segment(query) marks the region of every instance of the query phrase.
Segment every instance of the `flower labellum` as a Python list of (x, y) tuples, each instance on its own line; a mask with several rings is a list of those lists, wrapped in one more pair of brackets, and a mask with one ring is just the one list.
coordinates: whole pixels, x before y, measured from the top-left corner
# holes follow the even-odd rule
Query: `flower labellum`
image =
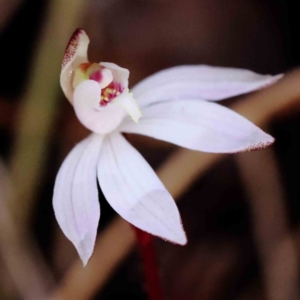
[(56, 217), (61, 228), (69, 240), (73, 243), (85, 266), (93, 252), (100, 215), (96, 177), (104, 195), (109, 203), (120, 216), (135, 226), (145, 231), (177, 244), (184, 245), (187, 241), (178, 210), (174, 200), (152, 169), (140, 154), (127, 141), (121, 133), (141, 134), (159, 139), (194, 150), (218, 153), (230, 153), (260, 149), (270, 146), (275, 141), (272, 137), (238, 114), (215, 102), (265, 87), (279, 80), (282, 76), (260, 75), (250, 71), (238, 69), (204, 66), (182, 66), (170, 68), (159, 72), (143, 80), (129, 91), (128, 87), (129, 71), (114, 64), (106, 62), (94, 63), (89, 62), (87, 56), (89, 38), (83, 30), (79, 29), (72, 36), (65, 52), (60, 80), (63, 91), (72, 105), (79, 120), (83, 125), (92, 131), (91, 135), (75, 146), (63, 163), (58, 173), (54, 187), (53, 204)]
[(61, 80), (62, 88), (68, 99), (73, 105), (77, 116), (81, 123), (93, 132), (100, 134), (106, 134), (117, 128), (127, 113), (131, 116), (135, 123), (140, 119), (141, 113), (136, 101), (129, 92), (128, 85), (129, 71), (112, 63), (90, 63), (87, 58), (87, 48), (89, 43), (89, 39), (84, 31), (79, 28), (73, 35), (67, 47), (62, 65)]

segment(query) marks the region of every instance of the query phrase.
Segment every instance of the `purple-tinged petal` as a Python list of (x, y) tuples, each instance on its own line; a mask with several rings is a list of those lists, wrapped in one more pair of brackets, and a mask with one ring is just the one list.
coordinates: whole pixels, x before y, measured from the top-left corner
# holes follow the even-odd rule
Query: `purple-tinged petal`
[(194, 150), (216, 153), (231, 153), (255, 150), (265, 148), (273, 144), (274, 138), (263, 131), (248, 120), (231, 110), (214, 102), (191, 100), (180, 100), (182, 101), (163, 102), (144, 108), (143, 115), (138, 125), (126, 120), (119, 129), (123, 132), (140, 134), (152, 137), (169, 142)]
[(78, 118), (83, 125), (92, 131), (99, 134), (104, 134), (108, 133), (117, 128), (126, 114), (126, 111), (119, 105), (115, 103), (110, 103), (103, 107), (100, 107), (100, 102), (101, 92), (100, 85), (96, 81), (90, 80), (86, 80), (78, 85), (74, 92), (73, 99), (73, 104), (75, 112)]
[(81, 29), (77, 29), (72, 36), (66, 48), (63, 60), (61, 73), (60, 78), (60, 83), (63, 91), (68, 100), (72, 103), (72, 97), (73, 93), (72, 80), (73, 72), (79, 65), (83, 63), (88, 62), (87, 53), (88, 45), (90, 41), (85, 31)]
[(280, 79), (283, 75), (272, 76), (270, 75), (261, 75), (248, 70), (220, 67), (215, 67), (203, 65), (189, 66), (184, 65), (163, 70), (152, 75), (143, 80), (131, 89), (135, 98), (138, 102), (141, 108), (153, 103), (165, 101), (185, 99), (221, 100), (260, 89), (272, 84)]
[(62, 230), (67, 237), (75, 246), (84, 265), (86, 265), (93, 251), (96, 237), (98, 224), (100, 216), (100, 208), (98, 198), (96, 168), (102, 142), (102, 136), (92, 135), (87, 138), (75, 146), (63, 163), (56, 178), (53, 199), (53, 205), (56, 218)]
[(186, 237), (181, 222), (179, 213), (176, 205), (172, 197), (162, 184), (153, 170), (138, 152), (118, 133), (112, 133), (105, 138), (102, 149), (98, 165), (98, 177), (100, 186), (107, 200), (117, 213), (126, 220), (135, 226), (145, 231), (175, 243), (183, 245), (186, 244)]

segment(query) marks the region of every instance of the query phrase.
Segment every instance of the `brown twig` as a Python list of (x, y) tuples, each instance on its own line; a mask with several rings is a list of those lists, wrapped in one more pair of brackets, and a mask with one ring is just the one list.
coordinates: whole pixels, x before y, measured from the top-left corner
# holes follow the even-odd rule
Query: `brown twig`
[(237, 158), (240, 173), (250, 201), (250, 207), (252, 211), (252, 216), (255, 240), (256, 240), (262, 264), (266, 288), (266, 295), (268, 300), (283, 300), (287, 299), (294, 300), (299, 299), (298, 278), (298, 261), (292, 234), (288, 229), (286, 210), (284, 205), (285, 199), (280, 176), (273, 149), (262, 151), (239, 154)]

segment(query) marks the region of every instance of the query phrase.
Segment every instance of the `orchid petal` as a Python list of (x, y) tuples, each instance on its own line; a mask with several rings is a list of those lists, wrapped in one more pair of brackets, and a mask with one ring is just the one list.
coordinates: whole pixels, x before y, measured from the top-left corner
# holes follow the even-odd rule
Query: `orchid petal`
[(165, 188), (153, 170), (139, 153), (118, 133), (113, 133), (105, 138), (98, 165), (98, 177), (100, 186), (107, 200), (117, 213), (126, 220), (135, 226), (147, 232), (178, 244), (182, 245), (186, 244), (186, 237), (182, 227), (179, 213), (173, 198)]
[(126, 112), (121, 106), (114, 103), (110, 103), (104, 107), (100, 107), (100, 98), (101, 92), (100, 85), (96, 81), (90, 80), (86, 80), (79, 84), (76, 88), (74, 92), (73, 99), (73, 103), (75, 112), (78, 118), (83, 125), (92, 131), (99, 134), (105, 134), (117, 128), (126, 114)]
[(269, 146), (274, 142), (274, 138), (264, 132), (248, 120), (229, 109), (214, 102), (190, 100), (179, 100), (181, 101), (165, 102), (156, 104), (143, 109), (143, 116), (138, 125), (132, 122), (126, 120), (122, 125), (120, 130), (127, 133), (136, 133), (152, 137), (179, 145), (194, 150), (216, 153), (230, 153), (255, 150), (265, 148)]
[(128, 87), (129, 74), (130, 74), (129, 70), (125, 68), (123, 68), (113, 63), (107, 62), (100, 62), (100, 65), (108, 69), (112, 72), (114, 82), (119, 82), (117, 83), (121, 84), (122, 88), (127, 89)]
[(62, 230), (67, 237), (75, 246), (84, 265), (86, 265), (93, 251), (96, 237), (98, 224), (100, 216), (100, 208), (98, 199), (98, 195), (96, 175), (96, 166), (102, 142), (102, 136), (91, 135), (73, 148), (63, 163), (56, 178), (53, 199), (53, 204), (56, 218)]
[(143, 80), (132, 88), (133, 95), (138, 102), (141, 108), (150, 104), (163, 101), (187, 99), (222, 100), (228, 98), (253, 91), (270, 85), (279, 80), (283, 75), (272, 76), (270, 75), (261, 75), (248, 70), (220, 67), (215, 67), (203, 65), (196, 66), (183, 66), (173, 67), (156, 73)]
[(68, 100), (72, 103), (73, 88), (72, 87), (72, 74), (75, 69), (82, 63), (88, 62), (87, 53), (88, 45), (90, 41), (87, 35), (84, 30), (79, 29), (74, 32), (66, 48), (64, 56), (60, 78), (60, 83), (63, 91)]

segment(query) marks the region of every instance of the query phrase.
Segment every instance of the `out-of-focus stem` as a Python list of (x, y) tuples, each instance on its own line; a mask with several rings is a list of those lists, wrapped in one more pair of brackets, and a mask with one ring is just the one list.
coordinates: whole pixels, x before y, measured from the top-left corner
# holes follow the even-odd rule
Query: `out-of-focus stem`
[(148, 296), (148, 300), (163, 300), (162, 290), (160, 282), (159, 273), (153, 240), (153, 236), (148, 233), (137, 228), (133, 226), (131, 227), (135, 232), (139, 249), (140, 251), (143, 263), (145, 277), (146, 285), (146, 289)]
[(32, 242), (29, 244), (28, 240), (26, 240), (23, 230), (19, 228), (16, 228), (15, 223), (7, 207), (7, 203), (12, 199), (12, 191), (10, 182), (6, 173), (0, 162), (0, 254), (3, 259), (2, 261), (9, 276), (16, 291), (24, 300), (37, 300), (46, 299), (54, 285), (48, 269), (44, 263), (42, 258)]
[(14, 14), (24, 2), (23, 0), (9, 0), (11, 1), (4, 0), (0, 0), (0, 33), (1, 33)]
[(80, 19), (87, 1), (83, 0), (51, 0), (49, 6), (45, 20), (44, 27), (41, 32), (37, 50), (33, 60), (34, 64), (30, 74), (26, 90), (19, 112), (16, 135), (15, 144), (11, 160), (11, 179), (14, 185), (16, 193), (16, 197), (11, 202), (11, 210), (15, 218), (21, 226), (26, 222), (30, 214), (33, 202), (40, 180), (47, 155), (48, 138), (50, 134), (58, 102), (59, 80), (60, 68), (65, 46), (72, 33), (80, 23)]
[(240, 173), (250, 201), (250, 207), (252, 211), (252, 216), (254, 231), (254, 235), (262, 264), (266, 288), (266, 295), (268, 300), (294, 300), (299, 299), (298, 278), (298, 266), (297, 255), (292, 234), (288, 229), (286, 211), (284, 204), (284, 195), (273, 149), (270, 148), (262, 151), (238, 154), (237, 159)]

